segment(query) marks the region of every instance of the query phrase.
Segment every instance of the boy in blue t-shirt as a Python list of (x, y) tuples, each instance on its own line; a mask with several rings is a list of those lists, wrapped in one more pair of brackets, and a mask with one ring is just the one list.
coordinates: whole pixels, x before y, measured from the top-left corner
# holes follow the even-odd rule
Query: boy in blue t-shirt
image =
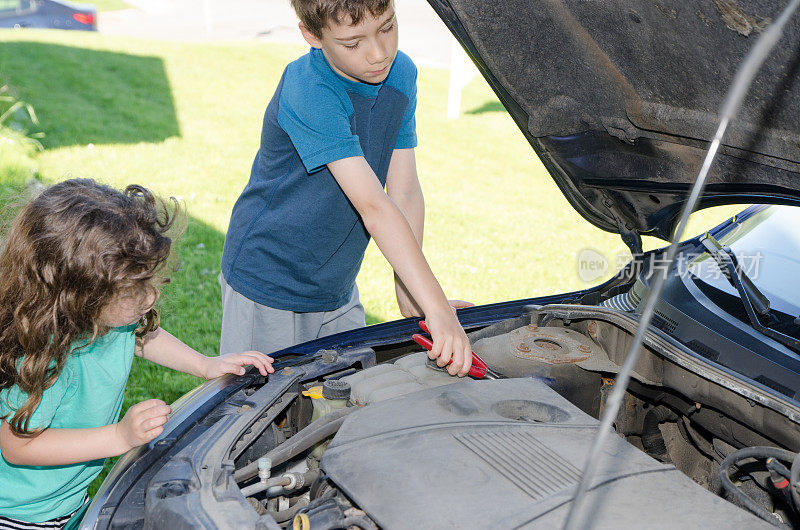
[(465, 375), (471, 364), (470, 344), (452, 308), (471, 304), (447, 300), (421, 252), (425, 208), (415, 166), (416, 69), (409, 57), (397, 50), (398, 29), (392, 0), (292, 0), (302, 33), (312, 50), (287, 66), (265, 114), (260, 147), (252, 167), (250, 180), (235, 204), (225, 242), (220, 279), (223, 301), (221, 352), (255, 350), (267, 353), (304, 341), (364, 325), (364, 312), (354, 283), (371, 236), (394, 269), (398, 304), (404, 317), (424, 315), (435, 342), (430, 354), (442, 366), (454, 359), (448, 369), (452, 375)]

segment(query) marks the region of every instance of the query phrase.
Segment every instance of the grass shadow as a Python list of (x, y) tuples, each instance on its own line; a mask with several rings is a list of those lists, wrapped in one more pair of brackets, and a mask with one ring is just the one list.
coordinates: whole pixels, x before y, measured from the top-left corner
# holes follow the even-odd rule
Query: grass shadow
[(45, 148), (93, 144), (159, 142), (180, 134), (174, 103), (163, 60), (159, 58), (36, 42), (9, 41), (0, 43), (0, 77), (13, 85), (22, 99), (33, 105), (45, 134), (43, 141)]
[(499, 101), (493, 100), (495, 101), (488, 101), (484, 102), (481, 106), (471, 109), (465, 112), (465, 114), (474, 115), (481, 114), (489, 112), (507, 112), (505, 108)]

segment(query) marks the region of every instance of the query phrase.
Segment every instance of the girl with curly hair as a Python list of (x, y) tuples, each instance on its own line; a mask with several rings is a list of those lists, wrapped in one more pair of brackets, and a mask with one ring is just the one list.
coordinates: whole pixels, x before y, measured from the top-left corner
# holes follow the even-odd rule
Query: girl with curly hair
[(122, 419), (118, 419), (134, 354), (161, 365), (207, 379), (228, 373), (243, 374), (245, 365), (255, 365), (262, 375), (273, 372), (272, 358), (257, 352), (236, 353), (217, 357), (205, 357), (159, 327), (159, 315), (154, 307), (173, 243), (167, 234), (176, 212), (142, 186), (130, 185), (122, 192), (90, 180), (75, 180), (55, 184), (28, 203), (15, 219), (0, 251), (0, 460), (0, 528), (60, 528), (85, 500), (87, 487), (100, 472), (105, 458), (120, 455), (159, 436), (171, 410), (163, 401), (154, 398), (131, 406)]

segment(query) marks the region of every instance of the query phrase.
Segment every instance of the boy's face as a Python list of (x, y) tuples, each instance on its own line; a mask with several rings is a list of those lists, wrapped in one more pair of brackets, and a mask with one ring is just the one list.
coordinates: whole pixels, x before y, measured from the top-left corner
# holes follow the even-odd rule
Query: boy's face
[(369, 83), (378, 83), (384, 81), (388, 75), (398, 48), (398, 33), (394, 7), (390, 6), (383, 14), (374, 17), (367, 11), (358, 25), (351, 25), (352, 18), (346, 14), (342, 15), (339, 22), (331, 20), (326, 28), (322, 28), (320, 37), (311, 34), (301, 22), (300, 29), (305, 39), (312, 47), (320, 48), (331, 67), (340, 75), (353, 81)]

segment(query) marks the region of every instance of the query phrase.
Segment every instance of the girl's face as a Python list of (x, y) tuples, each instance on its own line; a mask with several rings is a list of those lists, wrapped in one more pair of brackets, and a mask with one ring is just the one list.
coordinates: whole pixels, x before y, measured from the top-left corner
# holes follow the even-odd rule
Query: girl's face
[(139, 290), (128, 292), (115, 296), (101, 311), (98, 320), (101, 325), (109, 327), (115, 327), (126, 326), (138, 322), (153, 306), (160, 294), (157, 288)]

